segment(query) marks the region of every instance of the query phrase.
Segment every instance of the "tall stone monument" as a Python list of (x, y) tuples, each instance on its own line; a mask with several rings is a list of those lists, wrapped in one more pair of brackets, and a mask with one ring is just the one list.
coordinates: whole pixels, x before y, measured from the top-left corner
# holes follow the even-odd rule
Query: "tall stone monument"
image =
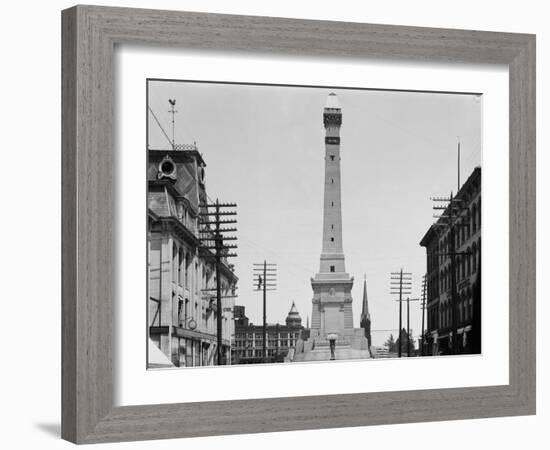
[(312, 308), (311, 337), (320, 340), (326, 340), (328, 335), (337, 335), (338, 342), (346, 341), (354, 334), (353, 325), (352, 296), (353, 278), (345, 270), (345, 262), (342, 233), (341, 179), (340, 162), (340, 130), (342, 123), (342, 112), (337, 96), (332, 92), (328, 97), (323, 113), (323, 121), (325, 129), (325, 171), (322, 248), (319, 271), (311, 280), (313, 292)]
[(364, 288), (363, 324), (368, 317), (368, 334), (365, 329), (353, 327), (352, 293), (354, 279), (345, 271), (345, 260), (343, 246), (341, 193), (340, 150), (340, 130), (342, 123), (342, 112), (337, 96), (332, 92), (328, 97), (323, 113), (323, 121), (325, 129), (325, 169), (322, 247), (319, 270), (311, 280), (313, 290), (311, 327), (308, 333), (303, 333), (303, 338), (298, 341), (288, 360), (295, 362), (364, 359), (373, 357), (373, 352), (370, 347), (370, 318), (366, 297), (366, 280)]

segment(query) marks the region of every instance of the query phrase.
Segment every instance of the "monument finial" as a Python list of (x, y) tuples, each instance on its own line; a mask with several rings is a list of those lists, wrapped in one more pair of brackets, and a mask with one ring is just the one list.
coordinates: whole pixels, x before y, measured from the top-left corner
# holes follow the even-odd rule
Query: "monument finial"
[(338, 97), (337, 96), (334, 92), (331, 92), (327, 97), (325, 108), (332, 109), (341, 109), (341, 108)]

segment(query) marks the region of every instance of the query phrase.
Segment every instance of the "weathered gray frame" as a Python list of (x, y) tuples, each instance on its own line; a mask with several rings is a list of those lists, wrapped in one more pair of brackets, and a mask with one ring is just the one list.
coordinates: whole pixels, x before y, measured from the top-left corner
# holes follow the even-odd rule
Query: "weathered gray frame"
[[(78, 443), (86, 443), (262, 432), (531, 414), (535, 413), (535, 41), (534, 35), (336, 22), (87, 6), (77, 6), (62, 12), (62, 205), (63, 209), (62, 280), (62, 438)], [(232, 401), (114, 407), (112, 357), (114, 284), (113, 239), (113, 97), (113, 50), (116, 43), (136, 43), (190, 48), (364, 58), (373, 57), (442, 62), (448, 61), (507, 65), (509, 69), (510, 95), (510, 300), (510, 353), (509, 384), (500, 386)]]

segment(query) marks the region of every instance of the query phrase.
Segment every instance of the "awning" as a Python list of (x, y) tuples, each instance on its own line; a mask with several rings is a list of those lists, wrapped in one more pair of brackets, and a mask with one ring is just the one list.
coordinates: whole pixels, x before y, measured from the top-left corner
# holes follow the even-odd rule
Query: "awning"
[(170, 360), (157, 346), (151, 339), (148, 339), (148, 357), (147, 364), (148, 368), (170, 368), (174, 366)]

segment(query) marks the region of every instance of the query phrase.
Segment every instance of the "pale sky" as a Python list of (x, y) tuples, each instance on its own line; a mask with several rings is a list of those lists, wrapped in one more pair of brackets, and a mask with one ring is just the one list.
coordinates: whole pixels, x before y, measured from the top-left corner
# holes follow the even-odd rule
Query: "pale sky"
[[(341, 148), (343, 240), (347, 271), (355, 278), (353, 292), (354, 327), (358, 327), (362, 301), (363, 278), (366, 273), (374, 345), (382, 345), (391, 332), (396, 336), (398, 325), (398, 305), (389, 294), (390, 272), (402, 269), (413, 273), (413, 297), (420, 297), (422, 275), (426, 272), (426, 254), (419, 242), (434, 219), (430, 196), (445, 196), (457, 189), (457, 136), (461, 142), (461, 181), (465, 181), (475, 166), (481, 164), (481, 99), (475, 95), (424, 93), (328, 88), (220, 84), (184, 82), (152, 81), (149, 85), (149, 104), (170, 137), (171, 127), (168, 98), (176, 99), (176, 143), (196, 143), (206, 162), (206, 189), (210, 198), (238, 204), (238, 257), (233, 259), (239, 280), (237, 304), (245, 306), (247, 315), (253, 323), (260, 324), (262, 319), (262, 296), (252, 290), (252, 264), (265, 260), (278, 264), (278, 290), (268, 293), (268, 323), (283, 323), (294, 300), (305, 326), (307, 316), (311, 317), (312, 288), (309, 280), (318, 271), (322, 240), (325, 134), (322, 116), (327, 95), (332, 91), (338, 95), (342, 110)], [(149, 113), (149, 145), (153, 148), (170, 148), (167, 140)], [(416, 338), (420, 334), (421, 318), (419, 303), (411, 303), (411, 327)]]

